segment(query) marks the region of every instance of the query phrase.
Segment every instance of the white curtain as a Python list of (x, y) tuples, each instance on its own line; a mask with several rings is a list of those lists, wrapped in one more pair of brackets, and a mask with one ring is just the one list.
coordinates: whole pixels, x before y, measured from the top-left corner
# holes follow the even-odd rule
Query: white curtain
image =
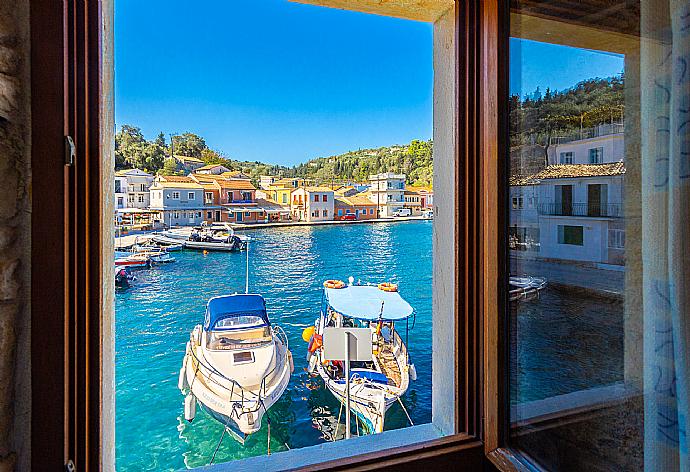
[(688, 433), (690, 429), (690, 166), (690, 0), (641, 0), (641, 75), (642, 239), (644, 319), (644, 391), (645, 395), (644, 436), (645, 471), (690, 471)]

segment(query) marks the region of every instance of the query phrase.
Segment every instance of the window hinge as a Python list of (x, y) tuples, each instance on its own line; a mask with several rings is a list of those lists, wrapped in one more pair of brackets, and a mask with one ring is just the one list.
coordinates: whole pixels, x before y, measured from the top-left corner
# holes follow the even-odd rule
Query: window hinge
[(76, 472), (76, 468), (74, 463), (72, 460), (68, 460), (65, 465), (65, 472)]
[(74, 142), (71, 136), (67, 135), (66, 134), (64, 142), (64, 164), (67, 166), (73, 166), (76, 154), (76, 147)]

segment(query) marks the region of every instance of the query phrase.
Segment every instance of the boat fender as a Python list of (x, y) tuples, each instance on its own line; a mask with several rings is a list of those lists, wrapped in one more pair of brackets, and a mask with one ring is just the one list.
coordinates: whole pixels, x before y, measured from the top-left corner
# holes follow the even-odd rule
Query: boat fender
[(318, 355), (311, 355), (310, 353), (310, 356), (308, 366), (308, 372), (311, 373), (315, 373), (316, 371), (316, 367), (318, 359), (317, 360)]
[(185, 396), (184, 403), (184, 416), (186, 421), (191, 422), (194, 420), (196, 411), (196, 400), (195, 396), (191, 393), (190, 393)]
[(302, 333), (302, 337), (303, 341), (309, 343), (315, 331), (315, 326), (310, 326), (306, 328), (305, 328)]
[(318, 334), (314, 334), (311, 339), (309, 345), (308, 350), (310, 353), (314, 353), (317, 350), (322, 347), (323, 343), (322, 336)]
[(417, 375), (416, 368), (414, 364), (409, 364), (409, 376), (411, 380), (416, 381), (417, 379)]
[(290, 370), (291, 375), (294, 371), (294, 362), (293, 357), (291, 351), (288, 350), (287, 353), (290, 369)]
[(182, 392), (184, 392), (188, 387), (188, 385), (186, 375), (186, 358), (185, 356), (185, 361), (182, 366), (179, 373), (178, 384), (178, 389)]

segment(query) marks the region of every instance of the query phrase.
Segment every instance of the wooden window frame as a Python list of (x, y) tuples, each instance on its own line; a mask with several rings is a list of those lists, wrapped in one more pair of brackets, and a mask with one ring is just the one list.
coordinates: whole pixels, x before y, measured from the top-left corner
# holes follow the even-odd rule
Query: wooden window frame
[[(101, 212), (105, 201), (114, 195), (100, 180), (112, 171), (105, 169), (102, 148), (112, 145), (113, 124), (102, 111), (113, 104), (102, 85), (112, 78), (112, 53), (103, 42), (102, 31), (112, 28), (112, 3), (108, 0), (84, 2), (65, 0), (58, 2), (31, 2), (31, 52), (32, 70), (32, 151), (33, 189), (51, 189), (51, 194), (35, 191), (32, 207), (32, 240), (32, 266), (37, 268), (32, 277), (31, 337), (32, 391), (31, 459), (34, 470), (55, 470), (71, 459), (79, 470), (110, 469), (114, 463), (114, 450), (107, 446), (105, 422), (115, 421), (107, 403), (114, 401), (103, 382), (112, 382), (112, 366), (105, 366), (101, 359), (103, 333), (111, 329), (101, 321), (102, 308), (113, 301), (110, 279), (100, 277), (108, 264), (101, 256), (112, 247), (111, 218)], [(377, 469), (415, 469), (427, 465), (477, 470), (493, 466), (508, 471), (522, 466), (518, 455), (504, 446), (507, 430), (506, 321), (502, 309), (506, 306), (499, 289), (508, 273), (502, 229), (507, 213), (505, 158), (507, 119), (499, 114), (499, 99), (507, 94), (507, 31), (508, 5), (494, 0), (475, 2), (457, 0), (455, 10), (456, 38), (456, 200), (455, 204), (456, 262), (456, 347), (455, 435), (310, 466), (303, 470)], [(64, 136), (72, 136), (78, 153), (74, 166), (64, 166)], [(44, 227), (63, 237), (45, 239)]]

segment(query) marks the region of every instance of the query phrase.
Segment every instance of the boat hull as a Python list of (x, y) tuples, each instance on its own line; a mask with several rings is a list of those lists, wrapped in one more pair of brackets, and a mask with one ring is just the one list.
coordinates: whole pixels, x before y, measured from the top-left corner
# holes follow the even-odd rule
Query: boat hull
[(263, 416), (272, 405), (279, 400), (286, 389), (293, 369), (291, 355), (286, 345), (276, 339), (276, 355), (282, 362), (276, 369), (271, 381), (267, 382), (265, 388), (242, 388), (226, 384), (223, 389), (218, 386), (223, 382), (211, 373), (198, 362), (199, 354), (195, 354), (191, 350), (201, 350), (201, 345), (195, 345), (194, 331), (192, 337), (188, 343), (181, 374), (182, 378), (180, 388), (183, 394), (192, 394), (205, 411), (225, 426), (234, 432), (238, 440), (243, 441), (247, 436), (256, 432), (261, 428)]

